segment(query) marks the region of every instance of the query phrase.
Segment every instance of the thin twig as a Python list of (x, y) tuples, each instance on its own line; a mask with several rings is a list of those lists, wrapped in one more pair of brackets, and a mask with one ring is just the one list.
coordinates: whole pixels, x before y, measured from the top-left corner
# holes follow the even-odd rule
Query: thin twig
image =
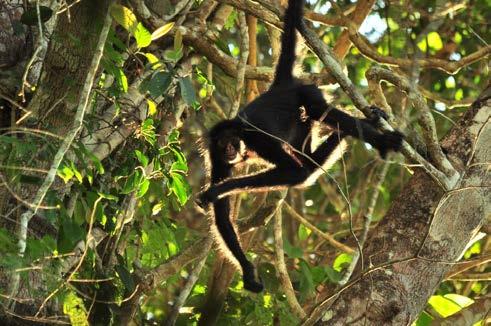
[(328, 242), (334, 247), (344, 252), (349, 253), (354, 253), (354, 250), (350, 247), (338, 241), (331, 235), (327, 233), (320, 230), (306, 219), (293, 209), (287, 202), (283, 204), (287, 211), (290, 215), (315, 233)]
[(170, 326), (174, 325), (177, 319), (180, 310), (186, 301), (198, 278), (206, 262), (207, 256), (205, 256), (198, 262), (189, 275), (187, 280), (180, 293), (174, 302), (172, 309), (164, 325)]

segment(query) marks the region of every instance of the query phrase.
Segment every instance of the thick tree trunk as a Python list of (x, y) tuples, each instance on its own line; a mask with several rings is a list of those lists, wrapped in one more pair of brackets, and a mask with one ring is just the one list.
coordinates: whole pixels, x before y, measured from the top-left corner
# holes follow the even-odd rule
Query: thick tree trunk
[[(309, 323), (321, 318), (327, 325), (407, 325), (416, 319), (439, 284), (454, 262), (460, 258), (469, 242), (482, 226), (484, 221), (491, 213), (491, 175), (489, 171), (489, 162), (491, 162), (491, 126), (489, 122), (491, 115), (491, 100), (477, 102), (466, 112), (464, 116), (444, 139), (441, 146), (449, 151), (449, 156), (462, 177), (457, 187), (451, 191), (445, 192), (423, 171), (417, 170), (386, 215), (382, 222), (374, 229), (363, 253), (365, 269), (370, 271), (353, 276), (351, 284), (335, 298), (325, 301), (323, 310), (320, 305), (312, 314)], [(480, 99), (489, 97), (491, 90), (490, 86)]]
[(50, 38), (48, 49), (36, 93), (29, 105), (29, 110), (35, 113), (41, 125), (46, 129), (60, 135), (64, 135), (72, 125), (74, 113), (73, 109), (78, 101), (82, 87), (88, 72), (92, 58), (92, 54), (95, 50), (103, 21), (109, 7), (110, 0), (84, 0), (70, 8), (70, 16), (61, 13), (52, 36)]

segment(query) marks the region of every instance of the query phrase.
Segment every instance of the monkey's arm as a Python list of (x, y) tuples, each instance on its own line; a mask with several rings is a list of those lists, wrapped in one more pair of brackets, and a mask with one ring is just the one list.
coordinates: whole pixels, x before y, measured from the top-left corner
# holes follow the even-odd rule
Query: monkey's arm
[(292, 169), (291, 167), (285, 168), (281, 168), (277, 167), (257, 174), (248, 175), (241, 177), (229, 179), (220, 183), (212, 185), (204, 192), (200, 196), (200, 205), (205, 205), (215, 201), (225, 195), (240, 191), (259, 191), (268, 190), (272, 188), (280, 188), (292, 186), (303, 182), (309, 175), (307, 170), (302, 168)]

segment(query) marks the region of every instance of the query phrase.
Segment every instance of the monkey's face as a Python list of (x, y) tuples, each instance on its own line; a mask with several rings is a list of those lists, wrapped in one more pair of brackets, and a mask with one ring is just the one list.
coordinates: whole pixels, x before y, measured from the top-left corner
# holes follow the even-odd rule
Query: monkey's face
[(224, 161), (230, 164), (235, 164), (244, 161), (246, 152), (245, 145), (243, 141), (238, 137), (234, 135), (224, 135), (224, 137), (218, 140), (218, 149), (222, 156)]

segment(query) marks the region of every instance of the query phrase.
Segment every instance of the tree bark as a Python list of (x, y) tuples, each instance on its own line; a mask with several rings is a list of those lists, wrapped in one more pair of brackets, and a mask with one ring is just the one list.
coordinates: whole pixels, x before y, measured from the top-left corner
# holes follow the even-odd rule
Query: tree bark
[(444, 139), (442, 145), (448, 152), (453, 165), (461, 174), (461, 180), (456, 188), (446, 193), (422, 170), (417, 170), (397, 198), (385, 217), (373, 231), (363, 253), (365, 265), (363, 274), (358, 273), (339, 295), (328, 298), (312, 312), (304, 324), (311, 324), (320, 319), (327, 325), (407, 325), (416, 319), (442, 280), (444, 276), (461, 257), (468, 243), (479, 230), (487, 217), (491, 215), (491, 176), (489, 172), (491, 133), (491, 126), (489, 122), (491, 115), (490, 86)]
[(72, 125), (74, 113), (73, 109), (77, 103), (92, 60), (92, 54), (95, 50), (103, 21), (109, 7), (110, 0), (84, 0), (70, 8), (70, 17), (66, 14), (61, 14), (51, 37), (36, 93), (28, 107), (40, 120), (40, 126), (60, 135), (64, 135)]

